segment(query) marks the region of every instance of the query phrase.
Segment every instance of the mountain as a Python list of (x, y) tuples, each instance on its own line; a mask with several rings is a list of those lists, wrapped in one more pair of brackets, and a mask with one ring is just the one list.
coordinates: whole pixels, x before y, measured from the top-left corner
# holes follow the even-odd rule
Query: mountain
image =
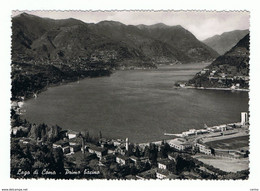
[(223, 55), (218, 57), (214, 62), (200, 72), (196, 74), (194, 78), (190, 80), (187, 84), (188, 85), (199, 87), (207, 87), (230, 88), (237, 88), (248, 89), (249, 87), (249, 43), (250, 39), (248, 33), (244, 38), (239, 41), (236, 45)]
[(180, 26), (168, 26), (161, 23), (149, 26), (143, 25), (134, 26), (132, 25), (125, 25), (119, 22), (111, 21), (103, 21), (96, 24), (91, 23), (87, 23), (74, 19), (52, 20), (54, 19), (42, 18), (24, 13), (12, 18), (12, 60), (20, 62), (58, 65), (63, 64), (75, 67), (85, 67), (91, 65), (102, 65), (105, 63), (111, 67), (133, 66), (144, 67), (155, 67), (155, 63), (161, 62), (166, 63), (189, 63), (214, 60), (218, 55), (215, 51), (199, 41), (192, 33)]
[(210, 47), (216, 51), (221, 55), (222, 55), (229, 50), (239, 42), (243, 37), (249, 33), (249, 30), (233, 30), (235, 31), (226, 32), (220, 35), (216, 35), (207, 39), (203, 41), (206, 45)]
[(162, 23), (158, 23), (158, 24), (148, 26), (144, 25), (138, 26), (139, 28), (154, 39), (155, 39), (166, 44), (172, 48), (174, 56), (180, 61), (185, 63), (194, 62), (208, 61), (218, 56), (219, 55), (215, 51), (199, 41), (193, 34), (179, 25), (175, 26), (168, 26)]

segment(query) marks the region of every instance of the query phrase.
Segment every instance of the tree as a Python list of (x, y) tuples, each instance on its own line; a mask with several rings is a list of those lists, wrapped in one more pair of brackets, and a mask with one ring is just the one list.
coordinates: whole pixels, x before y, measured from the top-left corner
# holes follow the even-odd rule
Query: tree
[(11, 155), (20, 156), (20, 158), (23, 157), (23, 152), (20, 146), (16, 140), (15, 142), (12, 138), (11, 143)]
[(155, 164), (157, 161), (157, 155), (158, 151), (156, 145), (154, 144), (150, 144), (150, 148), (148, 149), (150, 149), (150, 153), (149, 158), (152, 162), (152, 164)]
[(34, 157), (35, 155), (35, 160), (38, 161), (40, 161), (44, 163), (45, 161), (45, 153), (40, 150), (39, 150), (35, 153)]
[(35, 169), (42, 169), (46, 168), (46, 166), (43, 162), (39, 161), (37, 161), (33, 164), (32, 168)]
[(141, 155), (139, 147), (137, 146), (135, 150), (135, 155), (136, 157), (140, 157)]
[(102, 139), (102, 134), (100, 130), (99, 133), (99, 139)]
[(113, 175), (108, 167), (103, 167), (99, 170), (101, 170), (101, 172), (105, 179), (110, 179), (114, 176)]
[(59, 172), (64, 172), (64, 158), (63, 153), (61, 148), (58, 148), (53, 150), (53, 154), (55, 166), (56, 171)]
[(88, 143), (89, 139), (89, 132), (87, 130), (85, 133), (85, 139)]
[(133, 149), (134, 151), (134, 146), (131, 142), (128, 147), (128, 152), (129, 156), (133, 155), (134, 154)]
[(29, 137), (33, 139), (37, 140), (39, 134), (38, 131), (38, 126), (37, 128), (36, 124), (33, 124), (29, 134)]
[(149, 159), (150, 155), (150, 150), (148, 146), (145, 146), (144, 153), (144, 157), (148, 157)]
[(27, 158), (31, 161), (33, 161), (33, 157), (30, 150), (30, 146), (28, 144), (24, 149), (23, 151), (26, 158)]
[(21, 158), (19, 164), (18, 163), (18, 168), (23, 169), (21, 170), (26, 170), (30, 171), (32, 166), (32, 162), (27, 158)]
[(167, 145), (165, 144), (161, 146), (158, 152), (158, 158), (167, 158), (168, 155), (167, 154), (168, 152)]
[(84, 171), (84, 169), (87, 169), (88, 168), (88, 164), (89, 164), (87, 159), (85, 155), (84, 153), (80, 159), (80, 160), (76, 165), (78, 166), (76, 167)]

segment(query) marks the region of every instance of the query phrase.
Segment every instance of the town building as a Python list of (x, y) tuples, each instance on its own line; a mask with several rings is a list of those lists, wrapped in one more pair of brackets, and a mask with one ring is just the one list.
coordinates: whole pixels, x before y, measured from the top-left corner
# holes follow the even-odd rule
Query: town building
[(196, 130), (196, 135), (207, 134), (209, 133), (209, 131), (205, 129), (198, 129), (200, 130)]
[(116, 156), (116, 162), (121, 165), (125, 165), (129, 164), (130, 160), (129, 158), (123, 155), (120, 155), (120, 154)]
[(69, 139), (71, 139), (79, 136), (80, 133), (72, 130), (68, 130), (66, 134)]
[(157, 165), (158, 163), (158, 168), (161, 169), (172, 171), (175, 170), (176, 163), (174, 161), (170, 160), (168, 158), (166, 159), (162, 159), (158, 160)]
[(135, 165), (139, 165), (141, 162), (139, 158), (135, 156), (130, 156), (129, 158)]
[(62, 140), (60, 140), (58, 141), (54, 143), (53, 142), (53, 147), (54, 149), (59, 148), (61, 148), (64, 154), (66, 154), (70, 152), (70, 149), (69, 142)]
[(178, 176), (173, 174), (173, 173), (167, 170), (163, 169), (157, 169), (156, 174), (156, 178), (161, 179), (177, 179), (178, 177)]
[(183, 151), (187, 149), (192, 147), (191, 144), (182, 139), (177, 138), (169, 141), (168, 140), (168, 144), (171, 145), (169, 146), (175, 148), (176, 150)]
[(148, 157), (141, 157), (139, 158), (141, 163), (151, 163)]
[(115, 152), (121, 154), (121, 155), (125, 155), (126, 154), (126, 150), (125, 145), (120, 145), (116, 147)]
[(177, 160), (179, 156), (179, 154), (175, 152), (171, 152), (173, 153), (168, 153), (168, 159), (171, 160), (173, 160), (176, 164), (177, 162)]
[(246, 124), (248, 121), (248, 113), (246, 112), (241, 112), (241, 125), (246, 125)]
[(70, 146), (75, 145), (82, 145), (82, 138), (78, 137), (74, 137), (68, 140), (69, 142), (69, 144)]
[(166, 179), (169, 174), (169, 171), (167, 170), (162, 169), (158, 169), (158, 171), (156, 173), (156, 178), (161, 179)]
[(67, 147), (62, 148), (64, 154), (66, 154), (70, 153), (71, 149), (70, 151), (70, 147), (67, 146)]
[(69, 146), (69, 142), (62, 140), (60, 140), (54, 143), (53, 144), (53, 148), (60, 148), (58, 147), (62, 148), (68, 146)]
[(182, 133), (183, 137), (188, 136), (196, 135), (196, 130), (194, 129), (190, 129), (190, 130)]
[(108, 154), (113, 154), (113, 156), (116, 152), (116, 148), (114, 146), (112, 147), (108, 147)]
[(107, 149), (95, 146), (96, 145), (92, 145), (88, 147), (88, 151), (91, 153), (95, 153), (99, 159), (100, 159), (107, 154)]
[(212, 155), (212, 150), (205, 145), (198, 143), (195, 144), (195, 146), (200, 150), (198, 151), (207, 155)]
[(100, 146), (103, 148), (110, 146), (114, 145), (113, 144), (113, 142), (105, 138), (100, 138), (99, 141)]
[(116, 161), (116, 159), (115, 155), (107, 154), (109, 155), (105, 155), (104, 157), (101, 157), (103, 158), (99, 161), (104, 165), (110, 164)]
[(70, 152), (73, 153), (77, 152), (81, 150), (81, 145), (77, 145), (79, 144), (75, 145), (71, 145), (70, 148)]
[(136, 175), (136, 179), (137, 178), (141, 180), (154, 179), (156, 179), (156, 173), (157, 169), (155, 168), (148, 170), (140, 173)]
[(116, 139), (118, 140), (112, 140), (115, 147), (119, 146), (123, 144), (124, 144), (124, 140), (120, 139)]
[(212, 126), (214, 127), (209, 127), (206, 129), (210, 132), (221, 132), (221, 129), (216, 126)]
[(18, 126), (17, 127), (13, 127), (12, 129), (12, 133), (13, 135), (17, 135), (18, 133), (19, 132), (26, 133), (30, 132), (29, 131), (28, 127)]

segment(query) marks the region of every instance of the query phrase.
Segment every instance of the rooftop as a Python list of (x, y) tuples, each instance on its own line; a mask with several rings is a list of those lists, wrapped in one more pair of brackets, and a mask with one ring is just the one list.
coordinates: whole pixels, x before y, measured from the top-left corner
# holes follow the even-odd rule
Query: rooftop
[(67, 133), (70, 134), (79, 134), (79, 132), (72, 130), (68, 130)]
[(171, 174), (168, 170), (163, 169), (159, 169), (158, 167), (157, 172), (158, 173), (159, 173), (163, 175), (168, 176)]
[(122, 155), (118, 154), (116, 157), (124, 160), (128, 160), (129, 158), (129, 157)]
[(115, 151), (116, 149), (116, 147), (107, 147), (108, 150)]
[(69, 139), (69, 142), (82, 143), (82, 138), (78, 137), (74, 137), (74, 138)]
[(158, 164), (169, 165), (169, 164), (173, 164), (173, 161), (169, 159), (159, 159), (158, 162)]
[(169, 140), (168, 143), (171, 144), (180, 145), (184, 145), (189, 144), (189, 143), (182, 139), (177, 138), (175, 139)]
[(60, 141), (56, 141), (56, 142), (52, 144), (61, 145), (62, 146), (69, 145), (69, 142), (62, 140), (58, 140)]
[(168, 156), (172, 157), (176, 159), (179, 155), (179, 153), (175, 152), (170, 152), (172, 153), (168, 153)]
[(130, 156), (129, 158), (131, 159), (138, 160), (139, 158), (135, 156)]
[(91, 149), (95, 151), (102, 152), (106, 151), (106, 149), (104, 148), (99, 147), (95, 145), (88, 145), (89, 149)]
[(151, 178), (152, 175), (153, 177), (156, 173), (157, 169), (156, 168), (152, 169), (151, 169), (140, 173), (137, 175), (143, 178)]

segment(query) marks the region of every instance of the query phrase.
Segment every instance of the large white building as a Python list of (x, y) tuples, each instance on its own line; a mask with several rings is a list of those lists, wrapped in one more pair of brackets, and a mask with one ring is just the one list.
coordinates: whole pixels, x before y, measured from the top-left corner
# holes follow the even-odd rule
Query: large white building
[(205, 154), (208, 155), (212, 155), (212, 152), (210, 148), (209, 148), (205, 145), (198, 143), (197, 142), (195, 146), (198, 147), (198, 148), (200, 152)]
[(241, 112), (241, 125), (245, 125), (246, 123), (247, 121), (248, 123), (248, 113), (246, 112)]
[(168, 143), (170, 146), (171, 147), (172, 147), (180, 151), (182, 151), (188, 148), (191, 148), (191, 144), (186, 142), (186, 141), (176, 138), (178, 139), (175, 139), (168, 141)]

